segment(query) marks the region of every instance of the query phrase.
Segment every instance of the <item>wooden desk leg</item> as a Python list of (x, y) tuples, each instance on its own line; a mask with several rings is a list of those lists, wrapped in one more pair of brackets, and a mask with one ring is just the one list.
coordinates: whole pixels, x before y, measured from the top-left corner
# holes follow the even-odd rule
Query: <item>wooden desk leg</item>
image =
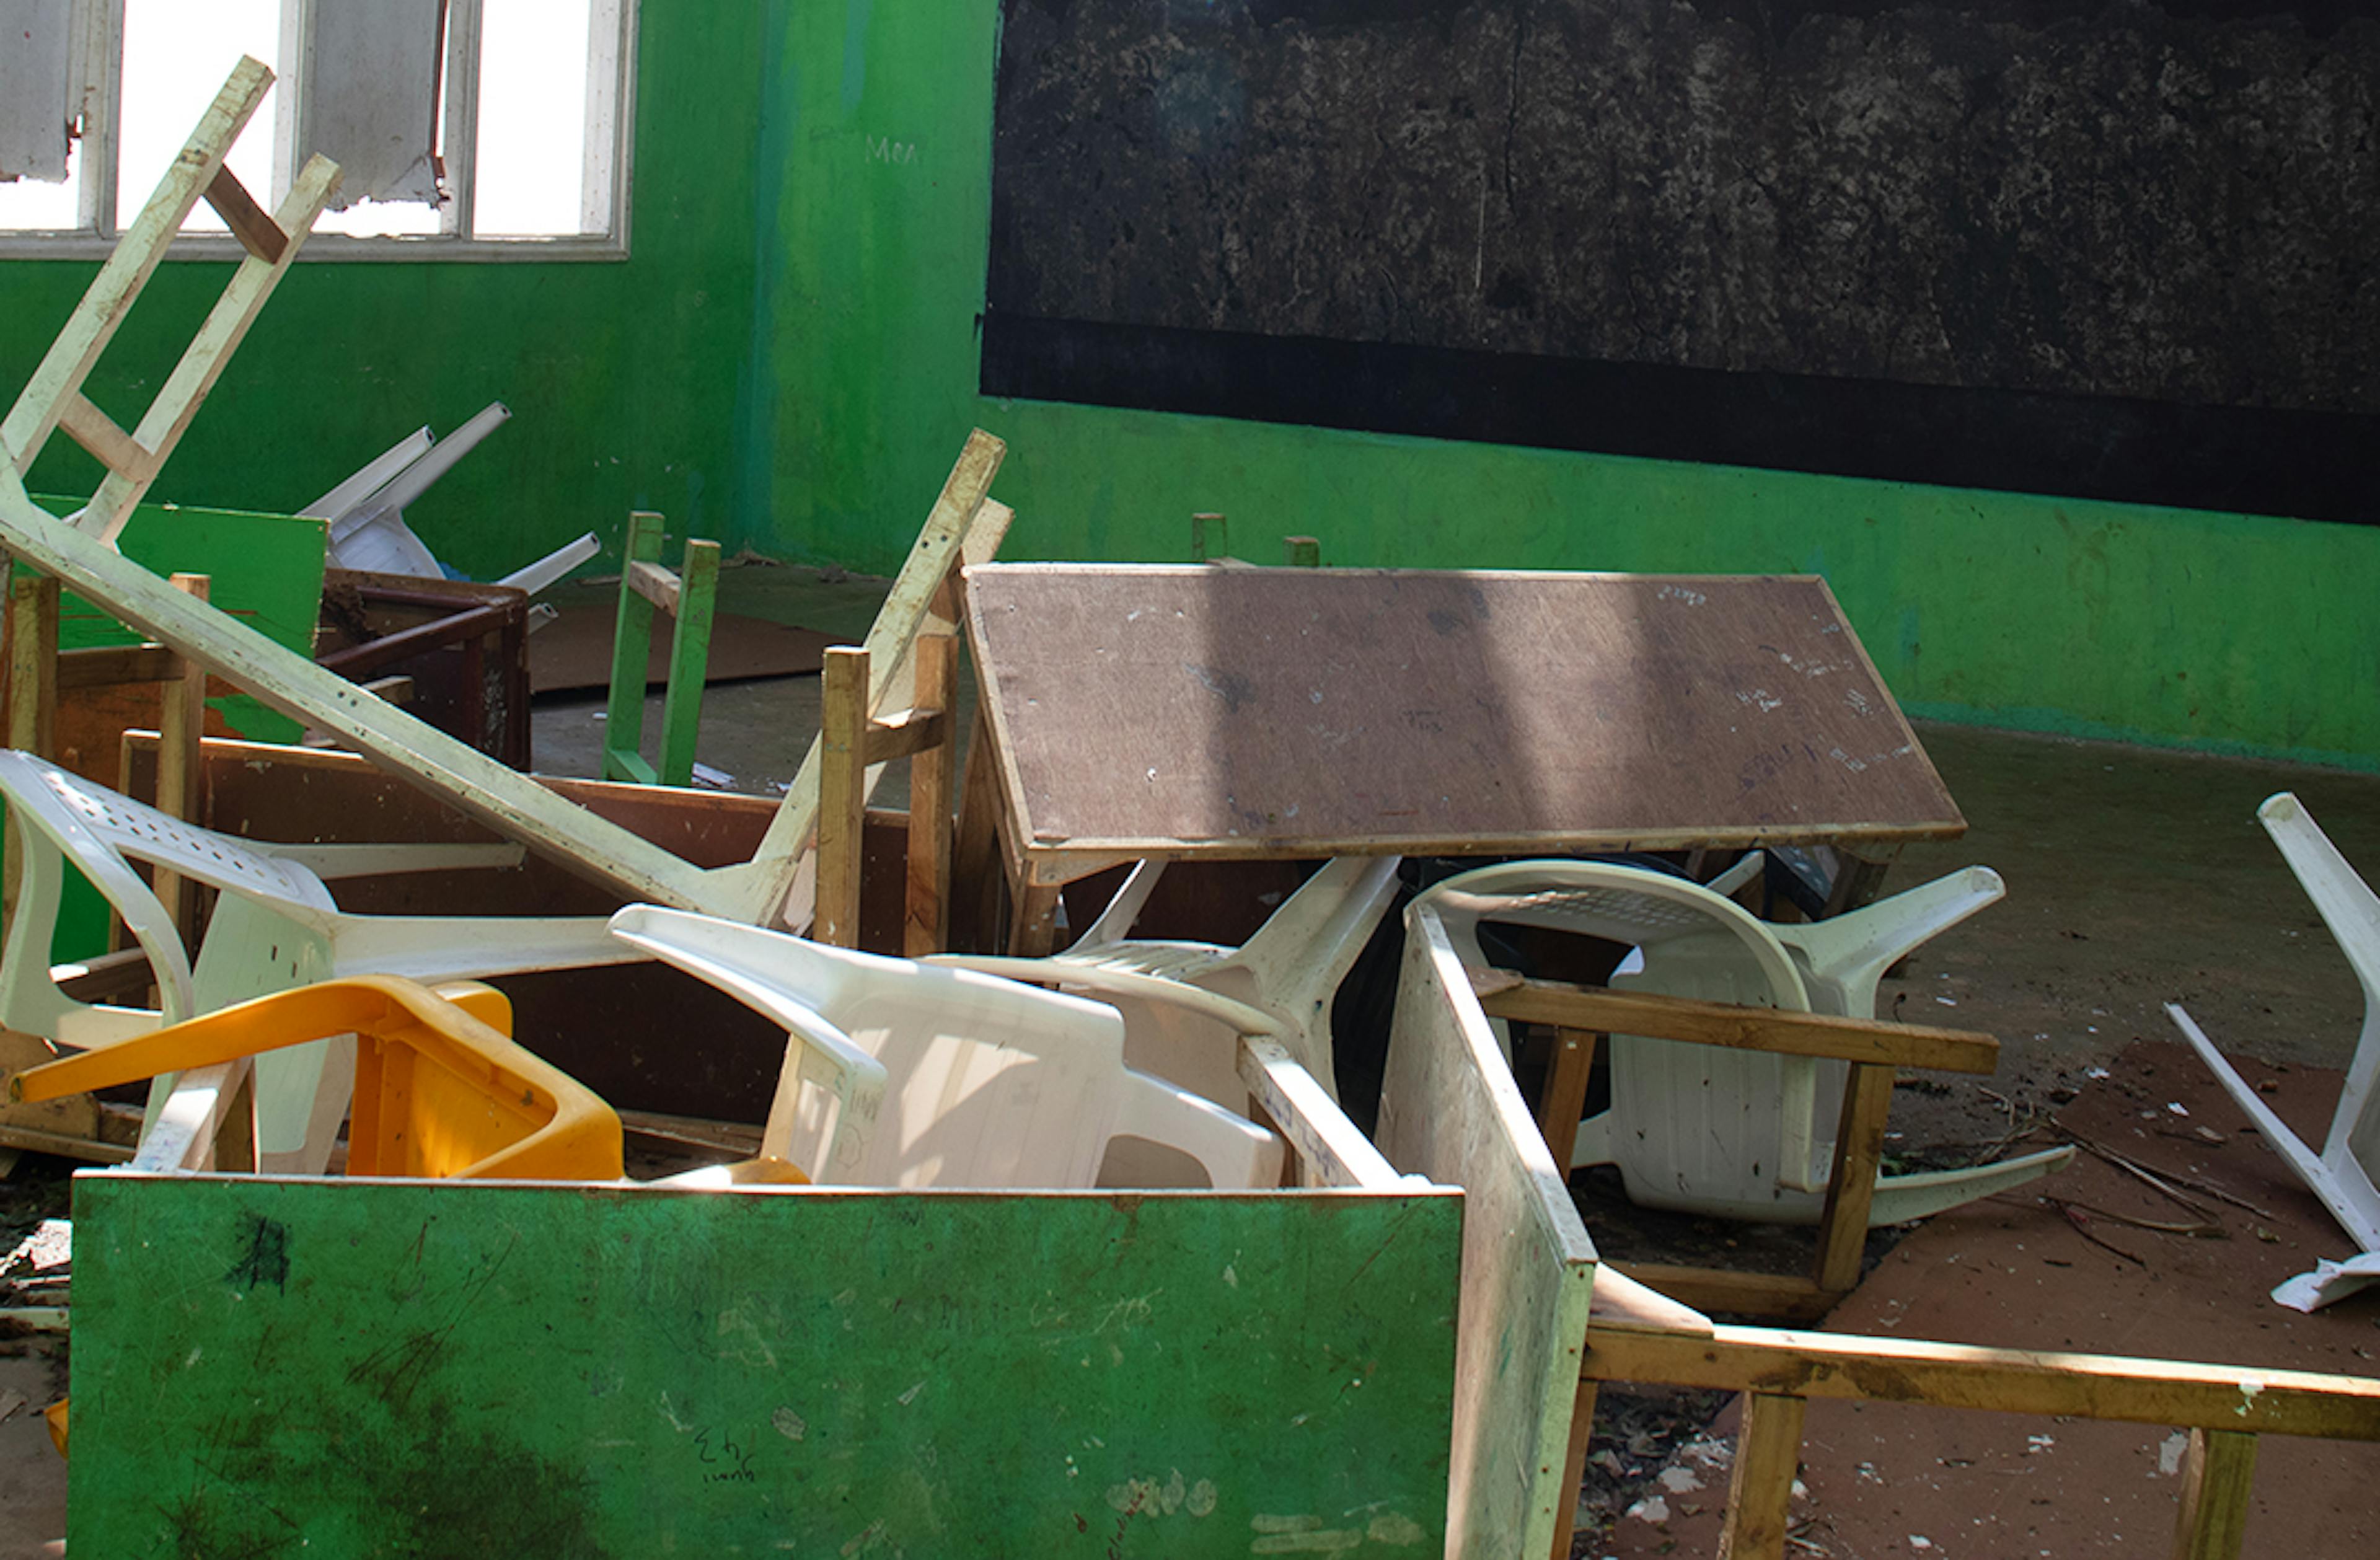
[(1819, 1227), (1819, 1246), (1815, 1278), (1820, 1291), (1836, 1295), (1852, 1289), (1858, 1280), (1896, 1070), (1888, 1065), (1854, 1064), (1849, 1071), (1838, 1128), (1835, 1157)]
[(994, 949), (1003, 878), (999, 833), (998, 778), (988, 713), (979, 701), (971, 730), (964, 768), (960, 812), (952, 861), (952, 909), (949, 941), (953, 951), (984, 953)]
[(817, 850), (817, 893), (812, 934), (819, 943), (845, 947), (858, 946), (863, 847), (869, 652), (863, 648), (836, 647), (826, 652), (823, 684)]
[(1719, 1560), (1785, 1560), (1792, 1484), (1797, 1472), (1806, 1404), (1798, 1396), (1754, 1392), (1746, 1394), (1725, 1524), (1718, 1552)]
[(1056, 932), (1056, 919), (1062, 885), (1027, 883), (1016, 897), (1006, 948), (1012, 957), (1045, 957), (1053, 950)]
[[(184, 822), (197, 822), (203, 814), (201, 750), (205, 722), (207, 675), (204, 665), (188, 657), (176, 657), (179, 677), (161, 684), (160, 739), (157, 763), (156, 803), (158, 810)], [(196, 886), (177, 874), (160, 868), (153, 872), (153, 891), (189, 947), (198, 945)], [(174, 587), (202, 602), (210, 598), (211, 576), (176, 572), (170, 579)]]
[(1583, 1379), (1578, 1386), (1564, 1465), (1565, 1470), (1553, 1521), (1552, 1560), (1570, 1560), (1575, 1527), (1576, 1514), (1592, 1433), (1592, 1425), (1597, 1399), (1598, 1383)]
[[(952, 860), (953, 747), (949, 738), (911, 757), (904, 955), (915, 958), (944, 951), (949, 943)], [(916, 707), (950, 711), (955, 696), (956, 637), (931, 633), (914, 641)]]
[[(10, 579), (6, 599), (6, 627), (8, 645), (7, 746), (46, 758), (55, 758), (56, 682), (60, 585), (54, 576), (37, 575)], [(11, 923), (22, 867), (15, 830), (7, 830), (5, 866), (0, 868), (0, 896)], [(0, 567), (10, 567), (6, 554), (0, 554)]]
[(2257, 1436), (2247, 1432), (2192, 1430), (2184, 1465), (2180, 1513), (2173, 1554), (2176, 1560), (2238, 1560), (2243, 1541), (2257, 1448)]
[(1559, 1173), (1568, 1178), (1598, 1037), (1595, 1032), (1556, 1028), (1554, 1035), (1554, 1049), (1540, 1108), (1540, 1128)]

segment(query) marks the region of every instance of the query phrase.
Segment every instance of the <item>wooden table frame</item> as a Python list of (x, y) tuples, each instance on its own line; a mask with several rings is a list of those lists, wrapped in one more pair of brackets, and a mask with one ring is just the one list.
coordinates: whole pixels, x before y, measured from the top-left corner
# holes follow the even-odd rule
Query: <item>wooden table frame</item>
[[(1822, 581), (1813, 577), (1735, 578), (1011, 564), (966, 570), (969, 639), (980, 695), (956, 847), (962, 882), (996, 875), (1011, 907), (1004, 931), (985, 912), (958, 929), (962, 948), (1034, 956), (1050, 950), (1061, 888), (1103, 869), (1148, 859), (1317, 859), (1353, 855), (1482, 856), (1826, 842), (1885, 860), (1906, 840), (1954, 837), (1965, 825)], [(1241, 762), (1264, 749), (1247, 728), (1268, 696), (1288, 707), (1275, 682), (1305, 675), (1296, 664), (1261, 676), (1194, 664), (1174, 652), (1255, 616), (1270, 626), (1292, 588), (1320, 603), (1309, 642), (1282, 628), (1244, 659), (1268, 667), (1306, 653), (1318, 668), (1313, 698), (1351, 701), (1346, 721), (1376, 745), (1432, 729), (1431, 712), (1400, 711), (1397, 676), (1350, 672), (1404, 620), (1382, 609), (1383, 629), (1363, 615), (1374, 594), (1410, 616), (1439, 592), (1468, 592), (1483, 603), (1466, 628), (1433, 609), (1425, 646), (1399, 651), (1416, 668), (1451, 645), (1439, 683), (1468, 676), (1475, 660), (1510, 656), (1521, 615), (1558, 612), (1572, 593), (1623, 628), (1658, 620), (1681, 683), (1707, 707), (1747, 657), (1775, 671), (1780, 657), (1794, 669), (1742, 718), (1705, 713), (1701, 727), (1775, 793), (1729, 817), (1687, 816), (1662, 798), (1581, 813), (1576, 786), (1475, 826), (1458, 804), (1391, 827), (1402, 812), (1338, 809), (1321, 822), (1270, 795), (1233, 804), (1260, 810), (1245, 833), (1203, 815), (1195, 833), (1160, 798), (1208, 792), (1209, 774), (1182, 777), (1144, 809), (1118, 760), (1086, 735), (1086, 720), (1148, 685), (1152, 702), (1182, 698), (1184, 674), (1196, 675), (1219, 704), (1210, 722)], [(1503, 741), (1495, 753), (1524, 756), (1535, 773), (1562, 772), (1567, 761), (1547, 746), (1548, 688), (1524, 682), (1504, 698), (1471, 695)], [(1827, 646), (1828, 664), (1742, 651), (1731, 609), (1754, 618), (1755, 607)], [(1031, 798), (1075, 764), (1095, 774), (1038, 817)], [(1880, 748), (1864, 760), (1822, 744), (1847, 719)], [(1302, 786), (1330, 787), (1309, 773), (1320, 750), (1300, 737), (1285, 764)], [(1043, 638), (1033, 614), (1060, 612), (1078, 593), (1087, 602)], [(1684, 630), (1673, 598), (1718, 603)], [(1451, 737), (1441, 747), (1458, 767), (1488, 762)], [(1627, 671), (1614, 661), (1595, 686), (1605, 691)], [(1846, 889), (1873, 885), (1873, 871), (1844, 873)], [(1124, 611), (1141, 591), (1158, 611)], [(1151, 628), (1188, 612), (1188, 628)], [(1182, 748), (1194, 750), (1201, 738), (1185, 726)], [(1250, 782), (1288, 788), (1278, 773)], [(1423, 703), (1450, 692), (1433, 683)], [(1079, 641), (1085, 661), (1063, 661)]]
[(1488, 1018), (1552, 1026), (1557, 1046), (1538, 1119), (1556, 1165), (1569, 1165), (1597, 1043), (1610, 1032), (1850, 1063), (1812, 1275), (1803, 1278), (1656, 1264), (1622, 1264), (1625, 1273), (1673, 1298), (1708, 1309), (1802, 1320), (1820, 1318), (1857, 1285), (1897, 1069), (1907, 1066), (1985, 1076), (1996, 1070), (1999, 1047), (1991, 1036), (1973, 1032), (1731, 1005), (1527, 980), (1504, 970), (1471, 970), (1474, 990)]

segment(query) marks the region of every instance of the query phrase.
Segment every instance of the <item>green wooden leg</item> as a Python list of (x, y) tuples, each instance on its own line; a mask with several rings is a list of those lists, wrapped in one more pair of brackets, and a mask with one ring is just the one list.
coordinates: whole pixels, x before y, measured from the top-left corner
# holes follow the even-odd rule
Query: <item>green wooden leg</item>
[(664, 713), (660, 771), (662, 784), (682, 787), (691, 782), (702, 704), (721, 551), (716, 541), (688, 541), (680, 571), (681, 587), (676, 612)]
[(634, 563), (659, 561), (664, 521), (659, 514), (632, 512), (626, 536), (603, 741), (602, 777), (654, 785), (659, 777), (640, 755), (647, 665), (650, 653), (653, 605), (634, 589), (629, 578)]

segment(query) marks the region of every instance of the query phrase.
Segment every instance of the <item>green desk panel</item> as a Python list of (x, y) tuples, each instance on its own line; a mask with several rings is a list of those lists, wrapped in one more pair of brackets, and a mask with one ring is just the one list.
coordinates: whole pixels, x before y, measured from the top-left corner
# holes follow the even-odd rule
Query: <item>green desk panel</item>
[(1444, 1542), (1461, 1211), (1460, 1193), (1031, 1194), (783, 1190), (724, 1194), (512, 1184), (273, 1180), (90, 1172), (78, 1176), (70, 1547), (85, 1555), (395, 1556), (620, 1555), (984, 1556), (1319, 1554), (1439, 1556)]

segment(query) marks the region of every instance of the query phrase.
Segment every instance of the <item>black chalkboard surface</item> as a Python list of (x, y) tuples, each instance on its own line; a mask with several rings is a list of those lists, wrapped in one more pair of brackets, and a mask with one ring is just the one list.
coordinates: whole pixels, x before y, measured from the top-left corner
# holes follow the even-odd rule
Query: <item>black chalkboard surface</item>
[(986, 393), (2344, 519), (2376, 518), (2380, 439), (2380, 21), (2336, 0), (1005, 0), (982, 380)]

